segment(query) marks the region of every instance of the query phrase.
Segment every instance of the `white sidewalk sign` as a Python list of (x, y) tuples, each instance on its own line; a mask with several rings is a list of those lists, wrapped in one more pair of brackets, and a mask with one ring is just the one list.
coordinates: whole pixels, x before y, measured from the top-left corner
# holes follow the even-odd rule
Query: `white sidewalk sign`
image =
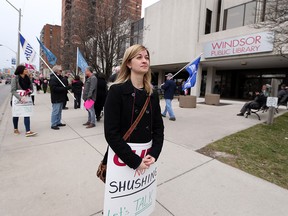
[(278, 97), (267, 97), (266, 106), (269, 107), (273, 107), (277, 108), (278, 104)]
[[(105, 188), (104, 213), (105, 216), (133, 216), (137, 215), (142, 216), (147, 216), (151, 214), (155, 208), (157, 183), (156, 179), (157, 173), (157, 168), (156, 163), (150, 166), (147, 170), (140, 172), (130, 168), (120, 160), (111, 148), (109, 148), (108, 155), (107, 168), (107, 172)], [(128, 143), (133, 150), (138, 155), (143, 158), (147, 153), (151, 147), (151, 142), (147, 143), (141, 144)]]

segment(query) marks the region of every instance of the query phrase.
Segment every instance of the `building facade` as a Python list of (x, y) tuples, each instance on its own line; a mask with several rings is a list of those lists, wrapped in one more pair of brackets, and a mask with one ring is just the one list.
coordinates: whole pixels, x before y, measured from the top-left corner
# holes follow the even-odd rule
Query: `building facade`
[[(61, 64), (61, 60), (60, 56), (61, 52), (60, 44), (61, 38), (61, 26), (55, 25), (46, 24), (42, 29), (40, 33), (40, 37), (39, 39), (44, 45), (47, 48), (57, 57), (57, 64)], [(45, 77), (47, 72), (49, 74), (48, 70), (49, 71), (47, 66), (40, 60), (40, 71), (44, 73), (43, 74)], [(54, 65), (50, 65), (48, 61), (46, 56), (40, 46), (40, 55), (51, 68)]]
[[(62, 21), (61, 42), (62, 52), (61, 56), (62, 62), (62, 66), (64, 70), (75, 70), (76, 64), (76, 51), (78, 46), (82, 52), (86, 48), (82, 45), (85, 43), (89, 43), (89, 38), (93, 38), (95, 34), (97, 34), (95, 26), (96, 26), (98, 22), (105, 18), (101, 15), (106, 12), (102, 10), (104, 3), (104, 6), (107, 10), (115, 4), (115, 0), (62, 0)], [(119, 0), (120, 4), (124, 4), (125, 10), (128, 11), (132, 22), (141, 19), (141, 14), (142, 0), (126, 0), (128, 1)], [(100, 6), (101, 4), (101, 11), (97, 12)], [(96, 52), (97, 47), (92, 49)], [(94, 55), (90, 55), (93, 57)]]
[[(264, 1), (238, 0), (233, 1), (229, 0), (181, 0), (177, 1), (173, 0), (161, 0), (145, 10), (144, 25), (146, 29), (143, 36), (144, 44), (149, 50), (151, 54), (151, 67), (154, 74), (154, 78), (153, 83), (159, 85), (164, 82), (166, 73), (176, 73), (188, 63), (201, 54), (201, 62), (198, 71), (196, 84), (191, 90), (190, 94), (198, 96), (203, 96), (207, 93), (218, 93), (223, 98), (246, 99), (250, 98), (253, 92), (260, 90), (262, 84), (271, 83), (271, 78), (276, 78), (281, 83), (288, 84), (288, 61), (276, 51), (274, 40), (278, 36), (267, 29), (261, 28), (255, 28), (255, 23), (261, 22), (265, 17), (265, 8)], [(174, 77), (178, 83), (188, 78), (188, 73), (184, 70)], [(287, 48), (284, 52), (288, 53)]]

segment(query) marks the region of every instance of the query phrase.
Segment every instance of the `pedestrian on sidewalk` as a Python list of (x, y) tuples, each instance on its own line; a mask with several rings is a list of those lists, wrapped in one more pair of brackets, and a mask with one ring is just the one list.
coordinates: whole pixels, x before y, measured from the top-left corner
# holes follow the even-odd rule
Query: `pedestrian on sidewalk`
[(48, 81), (47, 77), (45, 77), (43, 78), (42, 87), (44, 94), (47, 92), (47, 89), (49, 81)]
[[(27, 95), (29, 98), (32, 92), (33, 92), (33, 88), (32, 83), (29, 77), (29, 72), (24, 65), (20, 65), (16, 68), (15, 73), (16, 77), (12, 78), (11, 85), (11, 90), (12, 96), (15, 96), (21, 103), (25, 103), (27, 99), (26, 100)], [(24, 119), (24, 123), (26, 131), (26, 137), (28, 137), (36, 135), (37, 133), (30, 130), (30, 117), (25, 115)], [(13, 116), (13, 120), (14, 132), (15, 135), (19, 135), (20, 133), (18, 129), (18, 126), (19, 116)], [(18, 90), (23, 90), (26, 92), (22, 95), (21, 96), (17, 90)], [(12, 97), (11, 100), (11, 105), (14, 106), (12, 103)]]
[(84, 85), (83, 95), (82, 97), (84, 101), (84, 103), (89, 100), (89, 101), (93, 103), (93, 105), (86, 109), (88, 112), (88, 120), (87, 122), (83, 124), (87, 128), (92, 128), (96, 126), (96, 117), (95, 113), (94, 104), (96, 100), (97, 90), (97, 78), (93, 73), (93, 68), (90, 66), (88, 66), (85, 71), (85, 74), (87, 78)]
[[(104, 108), (104, 129), (106, 141), (120, 159), (131, 168), (139, 170), (144, 170), (149, 168), (149, 166), (155, 162), (159, 156), (162, 149), (164, 134), (164, 128), (160, 108), (158, 93), (153, 91), (153, 87), (151, 83), (151, 75), (149, 53), (145, 47), (137, 44), (130, 47), (126, 50), (123, 59), (120, 72), (116, 80), (111, 86), (109, 90)], [(127, 143), (147, 143), (151, 141), (152, 142), (152, 146), (148, 154), (143, 159), (135, 153)], [(150, 96), (150, 101), (141, 119), (128, 138), (124, 141), (123, 137), (136, 119), (149, 96)], [(103, 164), (107, 163), (106, 160), (107, 152), (103, 160)]]
[(63, 103), (66, 99), (67, 95), (67, 90), (71, 89), (71, 87), (69, 86), (64, 86), (62, 85), (63, 81), (62, 72), (62, 67), (59, 65), (55, 65), (52, 69), (54, 73), (53, 72), (50, 76), (50, 80), (49, 84), (51, 96), (52, 109), (51, 118), (51, 129), (57, 130), (61, 129), (58, 127), (67, 126), (61, 122), (62, 114)]
[(168, 111), (169, 117), (170, 117), (169, 120), (174, 121), (176, 120), (172, 107), (172, 102), (176, 88), (176, 84), (172, 79), (173, 76), (172, 73), (169, 73), (165, 76), (167, 77), (165, 83), (162, 84), (161, 87), (164, 91), (164, 95), (165, 103), (166, 103), (164, 112), (162, 112), (162, 116), (165, 118)]
[(83, 83), (80, 79), (80, 76), (78, 75), (77, 74), (72, 82), (72, 91), (74, 94), (75, 99), (74, 102), (74, 109), (80, 108), (81, 104), (81, 100), (82, 88), (84, 84)]

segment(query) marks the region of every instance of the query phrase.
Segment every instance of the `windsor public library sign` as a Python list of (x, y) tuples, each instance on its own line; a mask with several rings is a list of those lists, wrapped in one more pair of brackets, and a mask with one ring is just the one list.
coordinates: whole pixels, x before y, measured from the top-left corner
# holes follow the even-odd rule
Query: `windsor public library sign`
[(205, 58), (221, 57), (226, 56), (240, 55), (258, 53), (265, 52), (269, 52), (273, 50), (274, 34), (271, 32), (261, 32), (259, 33), (251, 34), (237, 37), (233, 38), (229, 38), (211, 42), (206, 43), (204, 46), (204, 54)]

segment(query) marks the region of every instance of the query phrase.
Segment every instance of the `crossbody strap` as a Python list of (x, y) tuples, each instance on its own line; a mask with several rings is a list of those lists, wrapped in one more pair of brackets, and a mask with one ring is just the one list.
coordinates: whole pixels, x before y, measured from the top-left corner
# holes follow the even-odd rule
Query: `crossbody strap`
[(136, 119), (127, 131), (123, 137), (124, 140), (126, 141), (133, 131), (141, 119), (148, 105), (150, 100), (150, 96), (148, 96), (142, 109), (140, 113)]

